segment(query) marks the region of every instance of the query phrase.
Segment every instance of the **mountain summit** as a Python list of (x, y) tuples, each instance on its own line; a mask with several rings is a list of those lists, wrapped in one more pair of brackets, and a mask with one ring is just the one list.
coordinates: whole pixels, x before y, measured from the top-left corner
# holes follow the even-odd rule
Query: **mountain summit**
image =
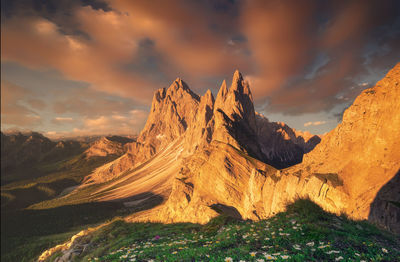
[[(318, 136), (314, 136), (307, 145), (298, 141), (306, 141), (300, 133), (285, 125), (285, 131), (276, 123), (272, 122), (254, 110), (253, 100), (248, 82), (244, 80), (242, 75), (237, 69), (233, 76), (231, 85), (228, 90), (225, 79), (215, 99), (209, 89), (201, 98), (194, 93), (182, 79), (178, 78), (167, 88), (158, 89), (154, 94), (149, 116), (143, 130), (129, 152), (104, 168), (99, 168), (86, 181), (92, 182), (109, 180), (143, 163), (173, 144), (180, 144), (181, 156), (186, 156), (206, 146), (213, 141), (217, 141), (229, 144), (245, 152), (251, 156), (279, 168), (286, 167), (301, 162), (303, 154), (313, 148), (320, 140)], [(273, 141), (264, 138), (273, 136)], [(288, 136), (286, 132), (298, 135)]]

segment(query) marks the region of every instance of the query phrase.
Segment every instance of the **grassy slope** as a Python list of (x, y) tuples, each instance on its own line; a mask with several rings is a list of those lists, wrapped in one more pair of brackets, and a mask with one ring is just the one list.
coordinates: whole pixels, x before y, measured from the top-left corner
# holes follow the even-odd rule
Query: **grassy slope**
[(47, 164), (36, 167), (44, 175), (37, 178), (26, 179), (1, 186), (2, 209), (13, 210), (27, 207), (28, 206), (58, 196), (65, 188), (79, 184), (84, 177), (92, 172), (97, 167), (116, 158), (118, 156), (98, 157), (87, 160), (83, 155), (78, 155), (55, 163)]
[(66, 240), (79, 231), (91, 225), (103, 222), (119, 214), (127, 212), (120, 203), (86, 204), (78, 204), (44, 210), (23, 209), (33, 204), (56, 197), (67, 187), (76, 185), (87, 175), (97, 167), (116, 158), (116, 155), (104, 158), (96, 158), (85, 160), (81, 154), (68, 159), (47, 165), (37, 167), (41, 172), (46, 175), (11, 183), (1, 187), (1, 261), (31, 261), (44, 250), (58, 243)]
[(399, 239), (387, 232), (381, 231), (374, 226), (364, 221), (352, 221), (343, 216), (339, 217), (325, 212), (315, 204), (307, 200), (300, 200), (288, 207), (288, 211), (281, 213), (270, 219), (257, 222), (241, 221), (221, 216), (203, 226), (194, 224), (168, 224), (135, 223), (129, 224), (118, 220), (87, 237), (90, 244), (84, 253), (77, 257), (75, 261), (148, 261), (152, 259), (156, 261), (224, 261), (231, 258), (235, 261), (262, 261), (271, 256), (278, 260), (301, 261), (333, 261), (337, 260), (350, 261), (400, 261)]

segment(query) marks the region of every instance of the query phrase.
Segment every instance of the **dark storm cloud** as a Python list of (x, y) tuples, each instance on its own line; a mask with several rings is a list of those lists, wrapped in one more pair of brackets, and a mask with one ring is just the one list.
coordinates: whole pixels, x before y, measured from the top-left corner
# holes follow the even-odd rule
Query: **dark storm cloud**
[[(344, 102), (336, 97), (340, 94), (347, 94), (350, 102), (357, 94), (348, 91), (358, 79), (365, 77), (377, 80), (382, 77), (382, 73), (393, 67), (395, 63), (399, 61), (398, 45), (399, 33), (399, 2), (393, 1), (325, 1), (323, 6), (319, 1), (273, 1), (255, 2), (249, 1), (245, 8), (243, 19), (245, 26), (244, 30), (249, 38), (250, 43), (259, 72), (255, 74), (254, 80), (256, 97), (268, 97), (268, 105), (266, 109), (271, 112), (281, 112), (289, 114), (298, 114), (316, 112), (332, 109), (336, 105)], [(387, 59), (390, 52), (391, 59)]]

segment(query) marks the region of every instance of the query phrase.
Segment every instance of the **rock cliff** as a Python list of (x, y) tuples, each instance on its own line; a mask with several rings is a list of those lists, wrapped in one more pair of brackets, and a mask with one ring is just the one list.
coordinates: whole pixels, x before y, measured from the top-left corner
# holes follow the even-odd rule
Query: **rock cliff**
[[(287, 150), (288, 154), (295, 154), (296, 150), (307, 152), (307, 142), (313, 137), (300, 138), (283, 123), (270, 123), (261, 116), (257, 114), (254, 122), (242, 118), (249, 110), (239, 106), (227, 112), (220, 112), (225, 121), (219, 119), (214, 113), (215, 129), (220, 121), (219, 134), (202, 150), (186, 158), (183, 166), (173, 182), (171, 194), (163, 206), (134, 216), (129, 220), (138, 221), (148, 220), (167, 222), (181, 222), (186, 221), (204, 223), (219, 213), (223, 212), (236, 215), (246, 219), (258, 219), (268, 217), (284, 209), (286, 204), (298, 198), (308, 198), (320, 205), (326, 210), (339, 214), (344, 213), (355, 219), (369, 219), (390, 229), (396, 230), (400, 212), (398, 204), (399, 192), (394, 188), (399, 188), (398, 179), (393, 178), (400, 168), (400, 156), (398, 135), (400, 128), (400, 104), (396, 102), (400, 94), (399, 82), (400, 65), (398, 65), (374, 87), (363, 91), (350, 107), (344, 113), (343, 122), (325, 136), (317, 147), (305, 155), (303, 163), (281, 170), (277, 170), (260, 161), (260, 154), (248, 144), (255, 140), (247, 138), (247, 144), (240, 144), (241, 138), (230, 131), (235, 124), (250, 135), (258, 131), (259, 143), (255, 147), (271, 143), (275, 146), (268, 148), (260, 147), (265, 155), (271, 156), (272, 148), (280, 147), (275, 144), (293, 140), (292, 150)], [(226, 107), (229, 99), (237, 102), (241, 99), (223, 98), (236, 96), (235, 92), (230, 95), (224, 82), (215, 102), (215, 108), (219, 104)], [(390, 181), (389, 185), (381, 193), (372, 210), (371, 206), (380, 189)], [(275, 137), (282, 136), (282, 142)]]

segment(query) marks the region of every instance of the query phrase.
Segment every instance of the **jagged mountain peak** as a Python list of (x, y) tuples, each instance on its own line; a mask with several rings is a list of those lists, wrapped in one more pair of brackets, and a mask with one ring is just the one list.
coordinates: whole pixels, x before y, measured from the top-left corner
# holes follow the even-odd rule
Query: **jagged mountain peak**
[(249, 82), (245, 81), (241, 73), (237, 70), (236, 70), (233, 76), (231, 86), (229, 90), (231, 92), (237, 92), (239, 96), (249, 97), (251, 101), (253, 101), (251, 93), (249, 86)]
[(226, 96), (228, 92), (227, 83), (226, 85), (226, 80), (223, 80), (223, 81), (217, 95), (216, 100), (215, 109), (217, 109), (221, 107), (223, 107), (224, 103), (226, 99)]
[(189, 87), (186, 82), (185, 82), (180, 78), (178, 77), (170, 86), (166, 91), (166, 95), (167, 97), (170, 96), (171, 100), (179, 99), (183, 97), (187, 94), (191, 96), (194, 99), (198, 101), (200, 100), (200, 97), (192, 91)]
[(208, 89), (204, 95), (200, 98), (200, 103), (203, 103), (211, 107), (212, 109), (214, 105), (214, 97), (210, 89)]
[(242, 81), (243, 79), (241, 72), (237, 69), (236, 69), (233, 75), (233, 81), (235, 82)]
[[(231, 145), (260, 160), (274, 165), (278, 167), (287, 166), (301, 161), (304, 151), (292, 139), (284, 143), (269, 143), (269, 140), (264, 141), (261, 137), (278, 131), (267, 125), (258, 126), (252, 98), (249, 86), (239, 71), (235, 71), (230, 89), (228, 90), (225, 79), (223, 82), (215, 100), (210, 89), (201, 97), (194, 93), (182, 79), (178, 78), (167, 88), (158, 89), (155, 93), (151, 110), (146, 123), (136, 142), (131, 145), (127, 155), (117, 160), (103, 171), (107, 177), (111, 178), (128, 168), (136, 166), (146, 161), (176, 143), (180, 143), (182, 155), (188, 155), (205, 148), (214, 141), (222, 142)], [(277, 160), (275, 155), (285, 155)], [(96, 177), (103, 177), (102, 173)]]
[(229, 89), (227, 88), (226, 81), (224, 80), (218, 93), (215, 103), (215, 112), (219, 109), (223, 111), (227, 116), (233, 120), (242, 119), (247, 119), (250, 121), (250, 125), (254, 128), (254, 108), (253, 101), (248, 82), (244, 81), (244, 80), (240, 72), (236, 70), (233, 76), (231, 86)]
[(84, 153), (86, 157), (86, 158), (99, 157), (104, 157), (110, 155), (121, 155), (124, 153), (123, 144), (119, 142), (113, 141), (112, 141), (108, 138), (104, 136), (94, 142)]

